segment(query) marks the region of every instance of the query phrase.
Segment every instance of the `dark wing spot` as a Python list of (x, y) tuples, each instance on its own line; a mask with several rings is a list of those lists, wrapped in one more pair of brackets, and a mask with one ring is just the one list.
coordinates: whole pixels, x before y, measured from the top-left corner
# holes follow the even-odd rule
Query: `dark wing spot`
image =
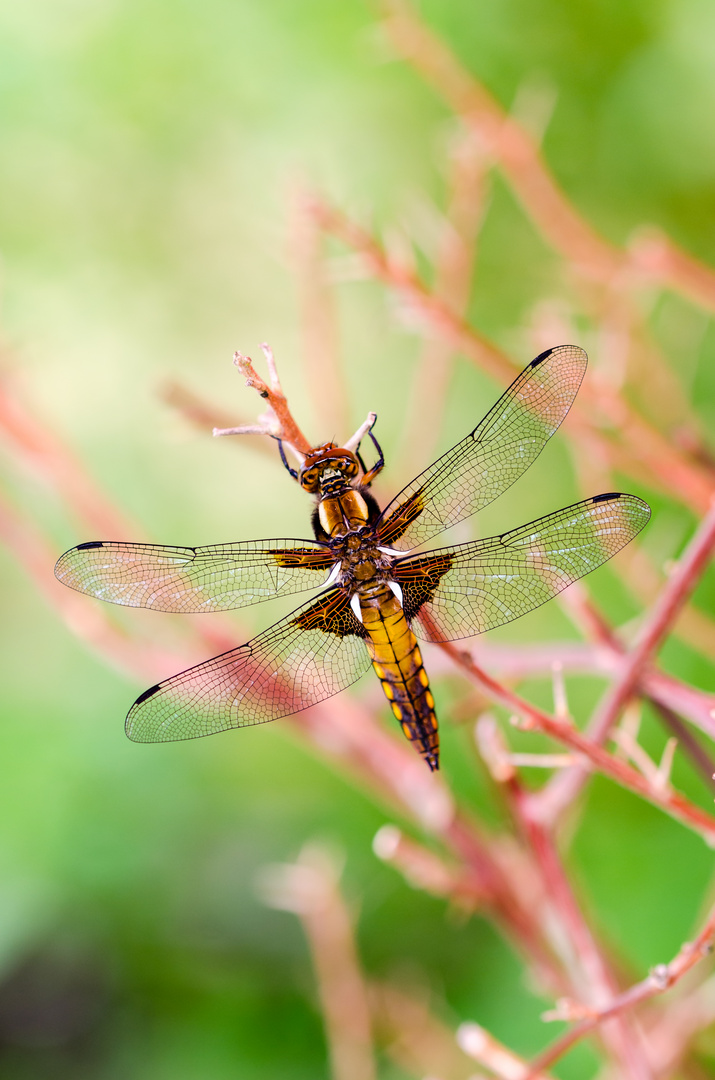
[(537, 356), (528, 366), (530, 368), (534, 368), (542, 363), (554, 352), (554, 348), (549, 348)]
[(156, 684), (141, 694), (137, 699), (134, 706), (137, 706), (142, 703), (150, 697), (154, 695), (160, 688), (160, 684)]
[(104, 546), (104, 542), (98, 541), (93, 541), (89, 542), (85, 542), (78, 545), (75, 550), (79, 551), (84, 550), (100, 548)]
[(592, 498), (592, 503), (596, 504), (602, 502), (621, 498), (622, 493), (614, 492), (609, 492), (598, 495)]

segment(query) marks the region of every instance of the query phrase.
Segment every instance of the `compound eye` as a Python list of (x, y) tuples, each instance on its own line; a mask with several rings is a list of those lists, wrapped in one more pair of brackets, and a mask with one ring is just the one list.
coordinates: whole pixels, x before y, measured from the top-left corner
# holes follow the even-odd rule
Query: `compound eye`
[(313, 488), (317, 482), (317, 470), (313, 468), (301, 474), (300, 481), (302, 486), (309, 489)]
[(344, 470), (345, 474), (350, 478), (356, 476), (358, 472), (358, 462), (352, 459), (347, 459), (345, 463)]

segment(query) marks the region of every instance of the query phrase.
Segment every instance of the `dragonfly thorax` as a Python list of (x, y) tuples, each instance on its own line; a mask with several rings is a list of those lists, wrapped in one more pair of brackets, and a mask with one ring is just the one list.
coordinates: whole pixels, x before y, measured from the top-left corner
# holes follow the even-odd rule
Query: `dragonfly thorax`
[(332, 495), (321, 498), (317, 509), (317, 517), (319, 525), (331, 539), (345, 536), (349, 533), (353, 534), (363, 527), (367, 525), (370, 511), (367, 501), (359, 491), (351, 488), (347, 488), (336, 495)]
[(377, 586), (392, 577), (393, 558), (382, 553), (377, 545), (373, 530), (368, 527), (336, 538), (330, 545), (341, 565), (339, 584), (351, 591), (358, 590), (362, 593), (366, 587)]

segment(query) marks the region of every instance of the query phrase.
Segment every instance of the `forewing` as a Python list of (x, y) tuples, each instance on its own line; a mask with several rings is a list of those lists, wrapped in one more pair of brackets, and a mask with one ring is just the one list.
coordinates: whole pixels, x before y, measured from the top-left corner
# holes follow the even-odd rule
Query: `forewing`
[(127, 716), (126, 734), (136, 742), (160, 742), (194, 738), (225, 730), (264, 723), (302, 710), (341, 691), (358, 679), (369, 668), (370, 660), (363, 640), (366, 632), (351, 610), (347, 593), (334, 587), (242, 646), (163, 681), (140, 696)]
[(540, 606), (571, 584), (608, 560), (630, 541), (647, 523), (651, 511), (646, 503), (631, 495), (611, 493), (580, 502), (502, 535), (409, 558), (395, 564), (395, 577), (402, 587), (405, 612), (409, 620), (415, 620), (414, 632), (428, 641), (452, 640), (475, 635), (512, 621)]
[(275, 596), (297, 593), (323, 584), (335, 558), (325, 546), (302, 540), (266, 540), (195, 547), (178, 547), (149, 544), (95, 541), (79, 545), (62, 555), (55, 567), (56, 578), (73, 589), (112, 603), (171, 612), (191, 613), (212, 612), (247, 606)]
[(381, 544), (403, 550), (410, 550), (486, 506), (513, 484), (532, 463), (564, 419), (580, 386), (587, 364), (587, 355), (580, 347), (565, 345), (543, 352), (521, 373), (477, 427), (465, 438), (413, 480), (384, 510), (378, 529)]

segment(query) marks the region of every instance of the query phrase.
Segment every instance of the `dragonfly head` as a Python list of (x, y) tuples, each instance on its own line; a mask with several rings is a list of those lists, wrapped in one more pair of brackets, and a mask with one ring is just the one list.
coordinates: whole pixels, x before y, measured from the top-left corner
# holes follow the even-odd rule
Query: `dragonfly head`
[(332, 489), (346, 487), (359, 473), (359, 464), (357, 458), (351, 451), (338, 447), (333, 443), (327, 443), (308, 452), (298, 476), (299, 482), (304, 489), (313, 494), (325, 493)]

